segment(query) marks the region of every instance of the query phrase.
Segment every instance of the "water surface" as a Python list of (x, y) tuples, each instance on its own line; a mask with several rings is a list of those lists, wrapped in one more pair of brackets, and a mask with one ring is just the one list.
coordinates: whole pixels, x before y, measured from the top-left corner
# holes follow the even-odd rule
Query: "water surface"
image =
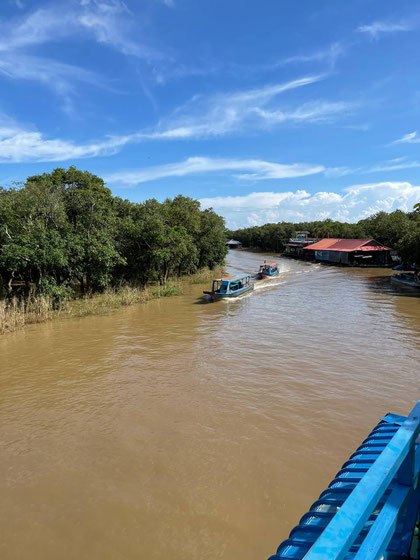
[[(129, 560), (266, 559), (381, 416), (389, 411), (406, 414), (420, 395), (420, 299), (390, 287), (389, 271), (334, 268), (282, 259), (280, 277), (259, 283), (255, 292), (234, 301), (203, 305), (200, 297), (203, 286), (192, 286), (186, 295), (123, 309), (105, 316), (58, 321), (34, 327), (0, 338), (1, 431), (0, 496), (0, 558), (42, 560)], [(255, 271), (266, 256), (239, 250), (229, 254), (229, 271)]]

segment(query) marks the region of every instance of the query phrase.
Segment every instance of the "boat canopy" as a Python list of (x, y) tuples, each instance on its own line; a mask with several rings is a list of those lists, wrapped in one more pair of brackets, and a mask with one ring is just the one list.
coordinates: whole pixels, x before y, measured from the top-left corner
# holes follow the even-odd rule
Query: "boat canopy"
[(227, 281), (231, 282), (234, 281), (238, 281), (252, 276), (249, 274), (244, 274), (242, 275), (227, 276), (220, 278), (216, 279), (215, 281), (221, 282), (223, 281)]
[(215, 281), (219, 281), (218, 282), (231, 280), (237, 277), (233, 275), (231, 276), (227, 276), (215, 279)]

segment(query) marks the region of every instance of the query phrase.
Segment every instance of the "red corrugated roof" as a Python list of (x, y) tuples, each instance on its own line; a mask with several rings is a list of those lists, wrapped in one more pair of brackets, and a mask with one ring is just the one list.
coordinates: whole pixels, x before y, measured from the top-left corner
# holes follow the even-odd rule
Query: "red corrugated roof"
[(323, 239), (318, 242), (306, 247), (305, 250), (318, 250), (341, 251), (345, 252), (360, 251), (390, 250), (389, 248), (381, 244), (377, 245), (374, 244), (370, 245), (371, 242), (378, 243), (373, 239)]
[(364, 245), (364, 246), (357, 249), (359, 251), (376, 251), (380, 250), (385, 251), (391, 251), (391, 249), (383, 245), (374, 246), (368, 245)]
[(329, 247), (338, 241), (339, 241), (339, 239), (329, 238), (325, 238), (304, 248), (306, 250), (310, 249), (311, 250), (324, 250), (329, 249)]

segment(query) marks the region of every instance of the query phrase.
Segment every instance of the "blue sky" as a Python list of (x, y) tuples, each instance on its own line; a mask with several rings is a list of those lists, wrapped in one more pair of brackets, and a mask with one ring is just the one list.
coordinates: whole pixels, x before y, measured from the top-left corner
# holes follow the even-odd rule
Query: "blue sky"
[(379, 210), (410, 209), (420, 198), (420, 6), (417, 1), (363, 0), (299, 0), (125, 0), (1, 0), (0, 15), (0, 184), (8, 186), (33, 174), (71, 165), (102, 175), (115, 195), (138, 202), (153, 196), (161, 200), (179, 193), (200, 199), (204, 208), (211, 206), (225, 217), (230, 228), (281, 220), (296, 221), (327, 218), (355, 221)]

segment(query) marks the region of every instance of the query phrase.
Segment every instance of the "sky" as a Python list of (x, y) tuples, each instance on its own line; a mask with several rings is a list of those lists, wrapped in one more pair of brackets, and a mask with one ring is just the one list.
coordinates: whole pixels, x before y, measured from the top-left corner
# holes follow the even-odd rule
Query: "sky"
[(294, 222), (327, 218), (354, 222), (378, 211), (410, 210), (420, 199), (420, 4), (415, 0), (396, 2), (392, 0), (205, 0), (2, 0), (0, 4), (0, 186), (9, 187), (33, 175), (72, 165), (103, 177), (114, 195), (137, 202), (153, 197), (161, 200), (181, 194), (199, 199), (203, 208), (211, 207), (225, 217), (230, 229), (286, 220)]

